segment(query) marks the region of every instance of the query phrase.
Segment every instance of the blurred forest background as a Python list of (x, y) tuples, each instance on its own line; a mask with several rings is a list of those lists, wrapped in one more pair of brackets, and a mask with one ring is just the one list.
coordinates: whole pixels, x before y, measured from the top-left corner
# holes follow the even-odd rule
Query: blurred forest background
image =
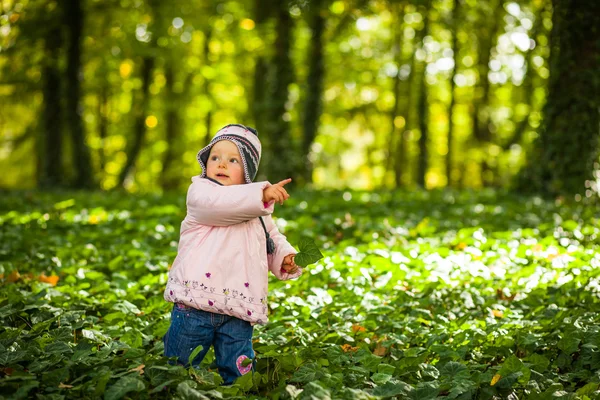
[(324, 188), (461, 188), (504, 187), (554, 194), (568, 193), (597, 198), (599, 173), (600, 103), (600, 2), (577, 0), (213, 0), (0, 0), (0, 188), (79, 188), (140, 191), (182, 190), (200, 170), (195, 155), (225, 123), (240, 123), (257, 127), (264, 147), (259, 178), (273, 181), (292, 176), (296, 184)]

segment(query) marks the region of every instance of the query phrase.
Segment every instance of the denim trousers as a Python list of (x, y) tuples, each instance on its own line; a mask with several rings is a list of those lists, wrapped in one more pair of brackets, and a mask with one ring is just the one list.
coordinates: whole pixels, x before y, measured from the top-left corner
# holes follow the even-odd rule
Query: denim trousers
[(214, 346), (217, 368), (226, 385), (232, 384), (236, 378), (249, 372), (254, 364), (242, 365), (245, 359), (254, 360), (255, 355), (252, 346), (253, 327), (249, 322), (227, 315), (213, 313), (197, 309), (177, 303), (173, 308), (171, 315), (171, 324), (163, 339), (165, 356), (170, 357), (176, 356), (179, 363), (185, 366), (189, 366), (189, 358), (192, 352), (198, 345), (202, 345), (203, 349), (192, 361), (191, 366), (198, 367), (212, 344)]

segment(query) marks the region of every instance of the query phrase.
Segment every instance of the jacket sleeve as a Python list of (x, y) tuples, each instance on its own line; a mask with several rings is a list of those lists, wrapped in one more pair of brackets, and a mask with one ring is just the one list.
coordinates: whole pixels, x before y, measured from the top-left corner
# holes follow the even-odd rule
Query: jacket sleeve
[(187, 206), (187, 214), (190, 219), (198, 224), (212, 226), (227, 226), (245, 222), (258, 217), (270, 215), (274, 208), (274, 202), (262, 203), (263, 189), (272, 185), (268, 182), (260, 182), (241, 185), (221, 186), (206, 179), (195, 176), (188, 190), (186, 202)]
[(274, 254), (268, 254), (268, 266), (270, 271), (280, 280), (286, 280), (298, 278), (303, 273), (302, 268), (299, 268), (297, 272), (293, 274), (286, 273), (282, 268), (283, 259), (290, 254), (297, 254), (297, 252), (291, 244), (287, 240), (283, 234), (279, 232), (271, 216), (269, 215), (263, 219), (270, 236), (273, 240), (275, 245), (275, 250)]

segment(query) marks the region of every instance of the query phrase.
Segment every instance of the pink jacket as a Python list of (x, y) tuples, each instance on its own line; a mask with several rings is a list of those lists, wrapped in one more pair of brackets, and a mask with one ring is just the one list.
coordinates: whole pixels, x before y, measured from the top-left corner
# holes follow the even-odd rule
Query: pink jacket
[[(223, 186), (210, 180), (194, 176), (187, 194), (187, 214), (182, 223), (177, 255), (172, 265), (164, 295), (166, 301), (180, 303), (202, 310), (229, 315), (254, 323), (267, 324), (268, 269), (280, 280), (294, 279), (302, 274), (302, 270), (290, 275), (280, 268), (284, 257), (296, 251), (278, 230), (271, 217), (275, 203), (262, 203), (263, 189), (271, 185), (268, 181), (241, 185)], [(266, 255), (266, 236), (260, 220), (261, 215), (276, 248), (274, 255)]]

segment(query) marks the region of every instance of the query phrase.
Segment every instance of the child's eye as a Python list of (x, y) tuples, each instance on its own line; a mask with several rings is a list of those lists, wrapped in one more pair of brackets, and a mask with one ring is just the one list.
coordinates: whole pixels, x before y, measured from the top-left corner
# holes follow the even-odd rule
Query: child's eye
[(238, 163), (239, 161), (237, 159), (233, 158), (229, 161), (233, 163)]
[(211, 161), (215, 161), (219, 158), (217, 156), (213, 156), (209, 159), (213, 160)]

